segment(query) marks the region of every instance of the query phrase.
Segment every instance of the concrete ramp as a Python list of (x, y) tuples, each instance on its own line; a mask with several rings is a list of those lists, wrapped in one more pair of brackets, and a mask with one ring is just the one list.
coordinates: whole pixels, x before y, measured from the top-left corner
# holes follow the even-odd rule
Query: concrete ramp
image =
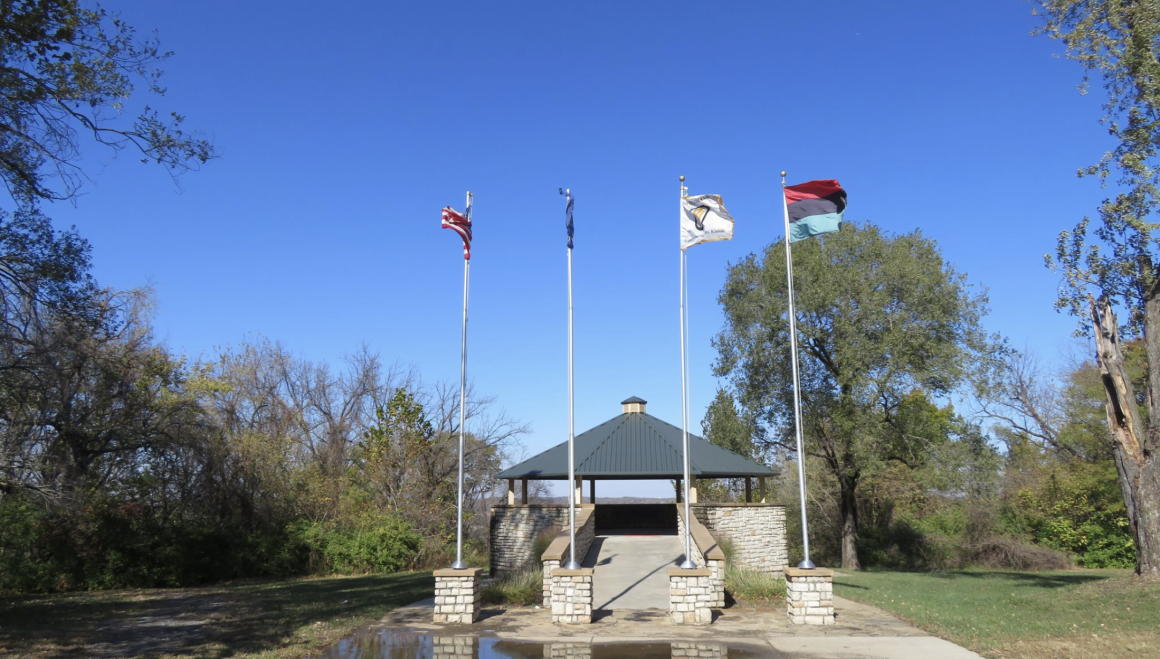
[(662, 609), (667, 611), (669, 606), (669, 586), (668, 569), (679, 565), (684, 556), (682, 540), (675, 532), (652, 535), (635, 534), (631, 531), (622, 532), (608, 531), (596, 535), (582, 566), (594, 568), (593, 610), (650, 609)]

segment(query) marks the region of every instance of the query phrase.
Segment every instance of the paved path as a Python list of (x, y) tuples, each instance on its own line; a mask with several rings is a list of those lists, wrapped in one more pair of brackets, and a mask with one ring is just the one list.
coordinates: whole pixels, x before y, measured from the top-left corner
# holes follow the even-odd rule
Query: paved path
[(582, 566), (594, 568), (594, 611), (657, 609), (667, 610), (669, 601), (669, 581), (667, 570), (678, 565), (683, 559), (683, 548), (681, 540), (676, 534), (662, 535), (635, 535), (603, 532), (595, 538)]
[[(389, 612), (379, 624), (366, 629), (366, 633), (409, 633), (438, 637), (478, 637), (481, 644), (499, 641), (540, 643), (552, 647), (534, 648), (534, 656), (589, 656), (582, 652), (567, 654), (568, 646), (606, 645), (600, 656), (648, 659), (669, 654), (648, 654), (648, 645), (629, 647), (628, 654), (619, 654), (608, 644), (629, 643), (640, 644), (673, 643), (672, 657), (677, 657), (676, 645), (694, 644), (702, 656), (743, 659), (982, 659), (979, 655), (913, 627), (882, 610), (835, 596), (836, 624), (823, 626), (790, 625), (783, 604), (758, 607), (735, 606), (716, 612), (712, 626), (675, 625), (663, 610), (598, 610), (591, 625), (565, 625), (552, 623), (549, 610), (519, 606), (504, 610), (485, 606), (481, 620), (473, 625), (437, 625), (432, 623), (433, 598)], [(325, 655), (349, 659), (351, 655)], [(532, 656), (525, 653), (505, 656)], [(690, 656), (686, 650), (678, 656)]]

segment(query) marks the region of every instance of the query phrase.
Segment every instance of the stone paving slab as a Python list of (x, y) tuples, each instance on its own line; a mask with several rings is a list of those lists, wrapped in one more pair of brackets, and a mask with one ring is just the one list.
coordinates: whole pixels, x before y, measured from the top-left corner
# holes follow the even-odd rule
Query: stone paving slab
[[(790, 624), (783, 604), (767, 607), (749, 607), (735, 606), (715, 612), (712, 626), (697, 628), (672, 624), (665, 609), (595, 611), (592, 624), (573, 628), (552, 624), (549, 610), (529, 607), (513, 607), (505, 610), (484, 605), (480, 619), (475, 625), (456, 626), (456, 633), (485, 633), (492, 636), (522, 638), (598, 637), (611, 639), (724, 638), (812, 637), (816, 636), (921, 637), (930, 635), (880, 609), (835, 596), (836, 624), (824, 626)], [(431, 599), (393, 610), (383, 618), (383, 623), (422, 629), (446, 629), (451, 625), (436, 625), (431, 622)]]

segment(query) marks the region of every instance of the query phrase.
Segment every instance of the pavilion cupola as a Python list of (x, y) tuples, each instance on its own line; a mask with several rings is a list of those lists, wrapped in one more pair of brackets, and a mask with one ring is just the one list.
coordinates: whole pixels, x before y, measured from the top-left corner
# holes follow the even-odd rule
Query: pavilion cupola
[(622, 411), (624, 414), (637, 413), (645, 413), (647, 401), (638, 397), (634, 396), (622, 401)]

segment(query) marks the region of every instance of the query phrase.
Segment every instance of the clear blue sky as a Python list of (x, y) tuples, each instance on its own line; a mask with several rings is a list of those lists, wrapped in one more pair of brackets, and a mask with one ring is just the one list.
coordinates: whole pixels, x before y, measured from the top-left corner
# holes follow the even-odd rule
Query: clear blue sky
[(534, 430), (524, 439), (529, 456), (567, 437), (565, 255), (562, 185), (575, 193), (576, 422), (578, 433), (619, 413), (619, 400), (635, 394), (649, 400), (649, 412), (679, 424), (678, 175), (687, 176), (691, 194), (720, 193), (736, 221), (735, 240), (690, 249), (691, 389), (694, 430), (715, 391), (710, 340), (723, 322), (716, 300), (727, 266), (782, 235), (778, 171), (788, 170), (790, 183), (837, 177), (849, 193), (848, 221), (871, 221), (895, 233), (921, 228), (974, 283), (991, 291), (987, 327), (1054, 360), (1069, 343), (1074, 320), (1052, 310), (1058, 278), (1042, 266), (1059, 233), (1093, 210), (1106, 193), (1074, 173), (1107, 150), (1098, 94), (1078, 95), (1079, 66), (1056, 57), (1061, 45), (1028, 33), (1037, 23), (1027, 2), (768, 2), (420, 3), (107, 0), (142, 32), (157, 29), (163, 46), (177, 53), (165, 66), (169, 93), (159, 107), (179, 110), (212, 138), (223, 157), (174, 185), (163, 170), (90, 148), (85, 154), (90, 180), (75, 208), (61, 203), (47, 210), (61, 225), (74, 224), (94, 245), (95, 273), (102, 284), (123, 289), (153, 283), (159, 292), (158, 337), (193, 358), (256, 333), (281, 341), (301, 357), (335, 362), (365, 342), (389, 361), (414, 364), (428, 380), (458, 380), (462, 258), (457, 236), (438, 227), (441, 206), (462, 208), (466, 189), (476, 194), (469, 350), (469, 377)]

